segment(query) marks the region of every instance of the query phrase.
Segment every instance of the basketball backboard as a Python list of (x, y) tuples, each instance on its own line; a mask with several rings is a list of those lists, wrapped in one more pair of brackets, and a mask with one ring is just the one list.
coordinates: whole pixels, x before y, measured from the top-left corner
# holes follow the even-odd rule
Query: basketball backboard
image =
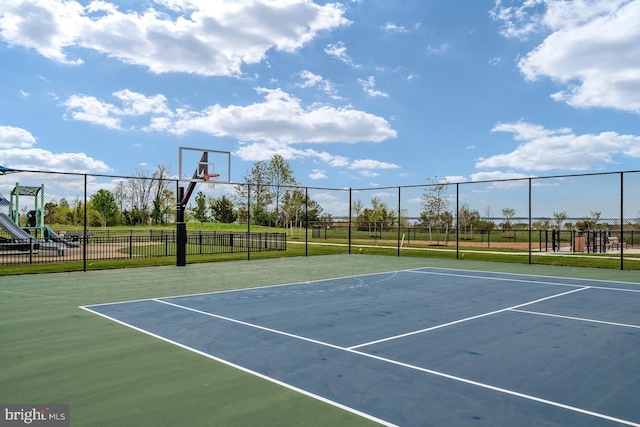
[(216, 183), (231, 183), (231, 152), (225, 151), (200, 148), (183, 147), (179, 147), (179, 180), (187, 182), (202, 182), (207, 179), (216, 179)]

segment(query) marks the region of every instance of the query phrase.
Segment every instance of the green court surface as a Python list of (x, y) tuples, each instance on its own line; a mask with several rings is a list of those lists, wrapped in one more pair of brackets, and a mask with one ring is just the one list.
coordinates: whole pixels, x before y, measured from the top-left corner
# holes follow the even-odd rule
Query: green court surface
[(372, 421), (276, 384), (86, 312), (80, 306), (127, 300), (154, 298), (282, 284), (423, 267), (439, 267), (640, 283), (640, 272), (590, 269), (362, 255), (334, 255), (334, 256), (289, 258), (189, 265), (185, 267), (157, 267), (101, 271), (0, 277), (0, 403), (48, 404), (70, 404), (71, 426), (292, 426), (343, 426), (376, 425)]

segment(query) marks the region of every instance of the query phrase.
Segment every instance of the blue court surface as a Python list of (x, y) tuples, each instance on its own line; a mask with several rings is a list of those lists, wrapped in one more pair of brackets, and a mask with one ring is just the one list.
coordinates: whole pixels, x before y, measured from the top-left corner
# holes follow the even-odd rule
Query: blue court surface
[(258, 288), (89, 306), (84, 309), (176, 345), (230, 365), (388, 426), (640, 426), (640, 284), (426, 268)]

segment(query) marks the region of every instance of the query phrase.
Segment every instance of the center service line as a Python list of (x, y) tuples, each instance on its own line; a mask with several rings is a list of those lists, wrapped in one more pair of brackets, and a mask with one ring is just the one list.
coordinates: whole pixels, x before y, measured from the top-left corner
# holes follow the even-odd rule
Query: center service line
[[(157, 302), (205, 315), (263, 330), (328, 347), (344, 351), (409, 369), (415, 370), (436, 376), (494, 391), (559, 408), (635, 427), (640, 427), (640, 424), (630, 421), (545, 399), (511, 390), (436, 371), (352, 349), (338, 346), (253, 324), (187, 307), (161, 300), (153, 300)], [(312, 394), (285, 383), (256, 372), (250, 371), (245, 368), (227, 361), (159, 336), (153, 335), (159, 338), (195, 352), (213, 358), (229, 365), (238, 367), (244, 371), (251, 372), (261, 377), (278, 383), (288, 388), (300, 390), (305, 394), (316, 397)], [(589, 289), (589, 286), (522, 304), (495, 312), (498, 313), (532, 304), (538, 302)], [(356, 411), (340, 404), (340, 406), (352, 412)], [(370, 419), (374, 418), (369, 415), (365, 414)], [(152, 335), (147, 331), (141, 330), (146, 333)], [(384, 425), (391, 425), (389, 422)], [(327, 399), (319, 399), (325, 401)]]
[(573, 293), (582, 291), (591, 288), (589, 287), (585, 287), (577, 289), (546, 297), (533, 301), (494, 311), (462, 319), (439, 325), (390, 337), (377, 340), (361, 344), (354, 346), (348, 347), (349, 350), (353, 350), (375, 344), (393, 340), (438, 329), (473, 320), (480, 318), (489, 316), (508, 311), (547, 300), (555, 298)]

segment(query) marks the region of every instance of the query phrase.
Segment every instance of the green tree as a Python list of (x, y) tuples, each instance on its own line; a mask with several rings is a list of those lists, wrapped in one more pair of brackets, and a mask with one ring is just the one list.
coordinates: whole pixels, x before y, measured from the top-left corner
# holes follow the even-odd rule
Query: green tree
[(61, 206), (55, 202), (47, 202), (44, 207), (45, 221), (46, 224), (64, 224), (68, 223), (67, 214), (70, 208)]
[[(445, 236), (448, 236), (449, 224), (448, 219), (453, 216), (448, 211), (449, 205), (449, 201), (446, 195), (448, 187), (447, 179), (439, 180), (436, 175), (432, 178), (427, 179), (430, 184), (424, 191), (421, 203), (422, 211), (420, 212), (419, 221), (422, 225), (428, 227), (430, 235), (430, 240), (432, 240), (432, 228), (440, 229), (445, 228)], [(437, 242), (439, 245), (440, 239), (440, 234), (438, 231), (438, 237)]]
[(152, 176), (152, 187), (150, 190), (152, 194), (152, 200), (151, 221), (155, 224), (164, 224), (166, 219), (166, 215), (175, 203), (175, 193), (169, 189), (169, 184), (173, 182), (169, 180), (171, 173), (171, 166), (167, 165), (158, 165)]
[(299, 187), (284, 193), (282, 208), (285, 219), (285, 221), (291, 230), (293, 236), (293, 227), (302, 227), (302, 219), (305, 212), (305, 191)]
[[(259, 161), (253, 164), (252, 170), (243, 179), (244, 185), (240, 185), (236, 186), (236, 194), (239, 217), (245, 222), (249, 213), (253, 223), (257, 225), (268, 225), (270, 221), (269, 207), (273, 200), (273, 194), (270, 189), (268, 178), (267, 163), (263, 161)], [(249, 200), (249, 206), (246, 205)]]
[(112, 223), (116, 218), (118, 207), (112, 193), (108, 190), (100, 189), (90, 197), (90, 204), (92, 209), (96, 214), (98, 220), (103, 228), (109, 223)]
[[(243, 178), (243, 185), (236, 186), (236, 202), (237, 210), (240, 220), (244, 222), (250, 213), (251, 221), (258, 225), (281, 225), (287, 220), (281, 208), (286, 194), (291, 191), (288, 187), (297, 185), (293, 172), (288, 162), (281, 155), (274, 155), (270, 161), (261, 161), (254, 163), (252, 170)], [(246, 206), (249, 201), (250, 206)]]
[(148, 170), (137, 169), (133, 177), (128, 180), (129, 194), (131, 198), (132, 214), (135, 207), (139, 215), (141, 224), (147, 224), (151, 210), (151, 204), (150, 202), (154, 180), (149, 174)]
[(377, 197), (373, 197), (371, 200), (371, 208), (364, 208), (356, 220), (359, 230), (366, 230), (375, 234), (379, 233), (392, 227), (397, 220), (397, 212), (390, 209), (387, 204), (382, 201)]
[(467, 203), (463, 203), (459, 205), (458, 214), (458, 227), (466, 233), (470, 231), (471, 233), (471, 237), (473, 237), (473, 233), (474, 225), (480, 218), (480, 213), (476, 210), (472, 210)]
[(225, 195), (220, 196), (222, 197), (216, 198), (209, 198), (209, 204), (213, 219), (221, 223), (232, 223), (236, 221), (238, 217), (237, 213), (234, 211), (234, 207), (233, 202)]
[(125, 209), (124, 206), (125, 200), (126, 202), (128, 198), (127, 191), (127, 185), (126, 181), (120, 180), (116, 185), (113, 192), (115, 200), (119, 210), (118, 218), (118, 222), (121, 223), (125, 222), (125, 219), (123, 217), (123, 213)]
[(561, 229), (563, 225), (564, 222), (568, 216), (566, 212), (564, 211), (559, 213), (553, 212), (553, 214), (555, 221), (555, 228), (557, 229)]
[(276, 226), (280, 225), (284, 223), (283, 215), (281, 215), (280, 208), (284, 195), (287, 190), (285, 187), (298, 185), (293, 175), (293, 171), (288, 162), (281, 156), (276, 154), (270, 160), (266, 168), (266, 178), (268, 183), (272, 185), (273, 198), (275, 205), (275, 213), (274, 217)]
[(190, 206), (188, 209), (189, 213), (196, 221), (201, 222), (209, 222), (210, 220), (207, 214), (207, 210), (206, 197), (202, 192), (198, 192), (194, 199), (195, 206)]
[(78, 226), (84, 223), (84, 204), (79, 197), (76, 197), (69, 208), (67, 215), (67, 223), (71, 224), (75, 226)]
[[(505, 219), (502, 225), (503, 230), (506, 231), (511, 230), (513, 227), (511, 220), (515, 215), (516, 212), (515, 209), (509, 208), (503, 208), (502, 211), (503, 215)], [(514, 236), (515, 234), (515, 229), (514, 231)]]

